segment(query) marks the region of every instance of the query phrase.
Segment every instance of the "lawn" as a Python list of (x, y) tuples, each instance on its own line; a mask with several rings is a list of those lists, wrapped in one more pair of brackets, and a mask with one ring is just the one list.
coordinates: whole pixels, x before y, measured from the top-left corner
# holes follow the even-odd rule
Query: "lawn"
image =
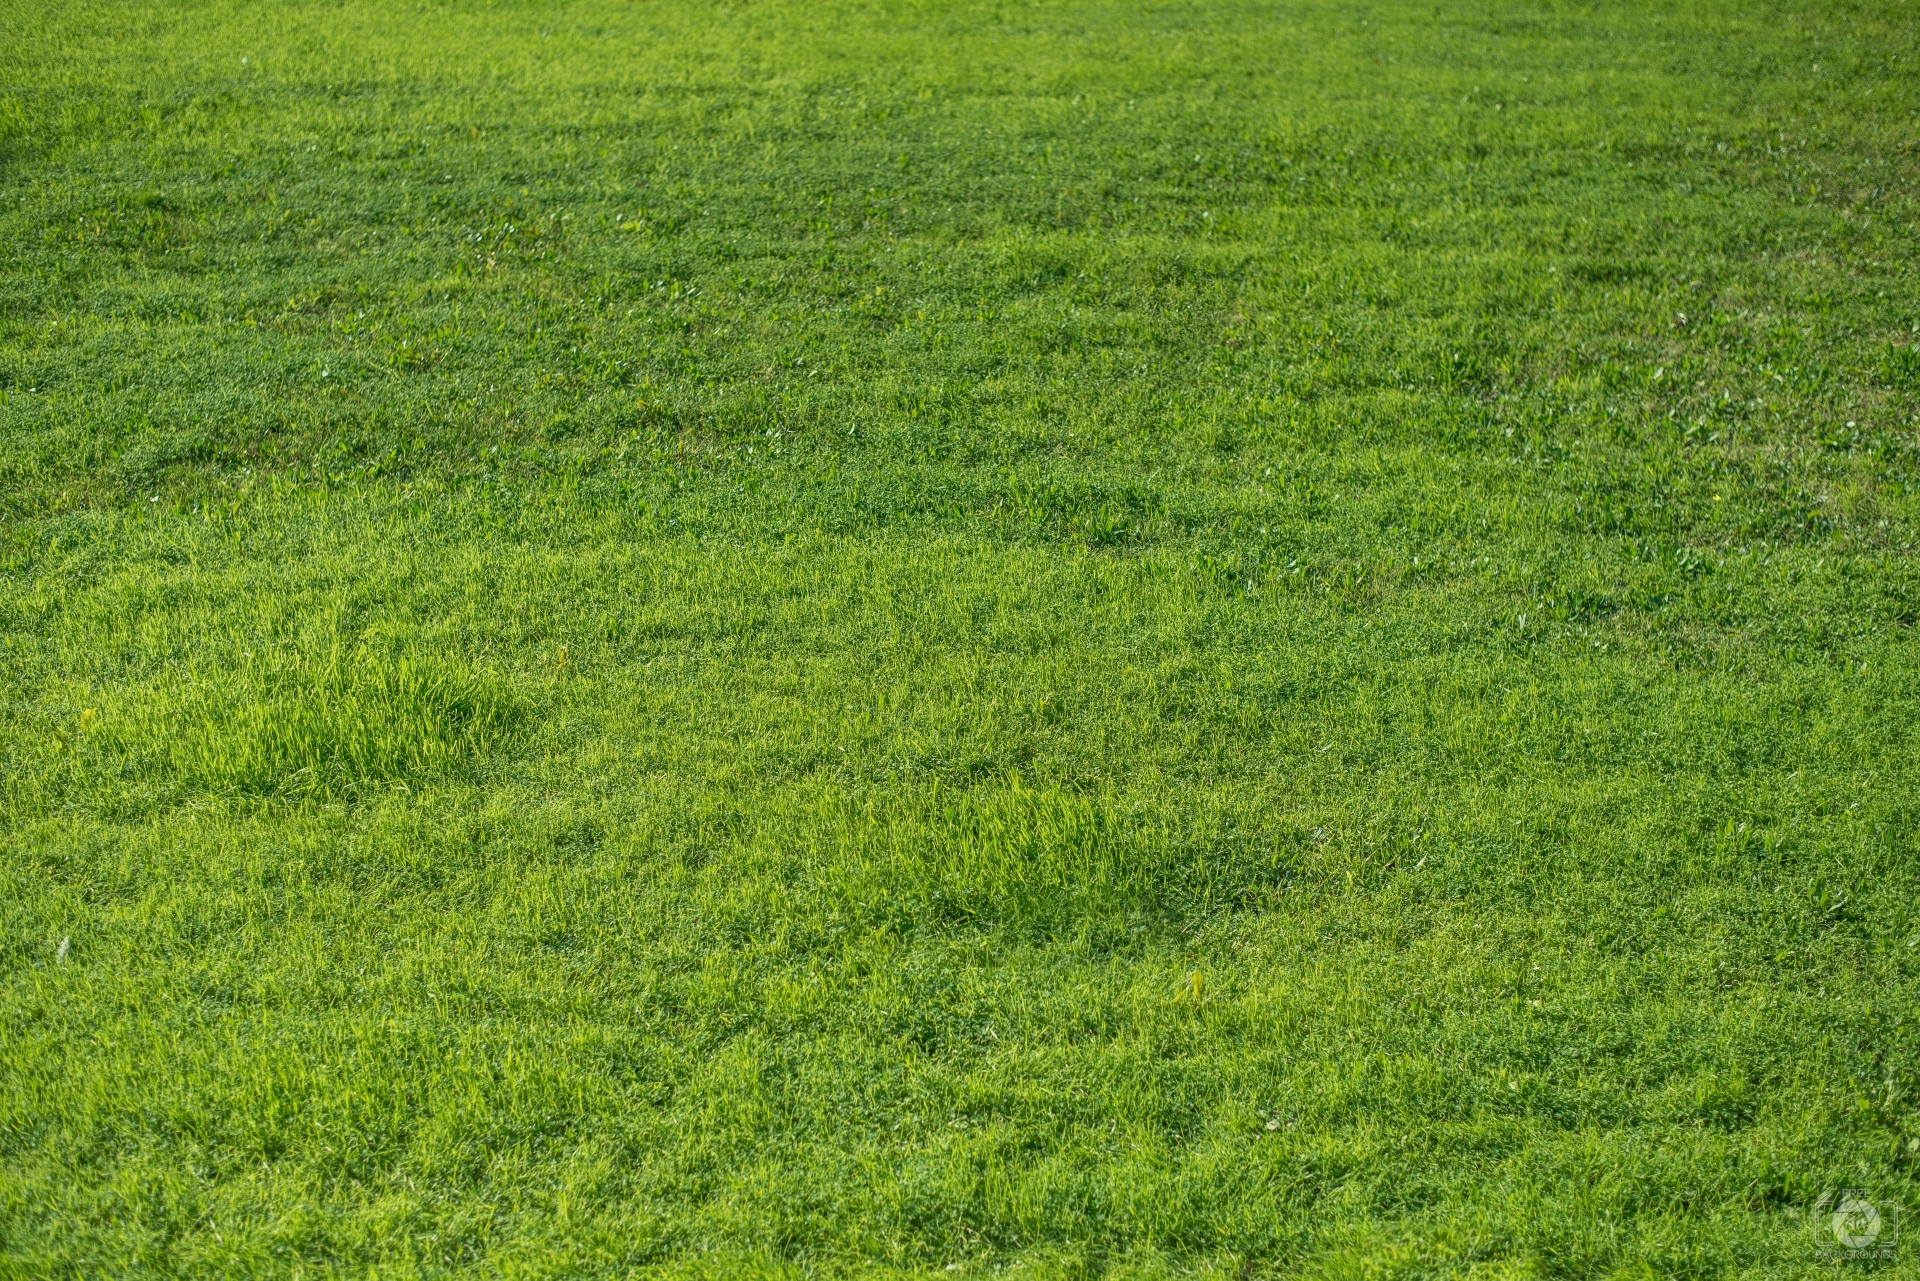
[(1920, 11), (1902, 0), (1581, 4), (1562, 0), (953, 0), (0, 1), (0, 1276), (1796, 1278), (1843, 1269), (1819, 1198), (1847, 1188), (1917, 1217), (1878, 1275), (1920, 1274)]

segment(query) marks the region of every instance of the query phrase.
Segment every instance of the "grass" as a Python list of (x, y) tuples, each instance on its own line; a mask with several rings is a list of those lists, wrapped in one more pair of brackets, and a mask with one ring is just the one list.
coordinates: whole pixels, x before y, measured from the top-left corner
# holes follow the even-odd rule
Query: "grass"
[[(5, 1276), (825, 1276), (1804, 1277), (1824, 1270), (1809, 1206), (1835, 1188), (1920, 1206), (1920, 744), (1914, 727), (1920, 462), (1920, 15), (1904, 3), (1182, 2), (279, 4), (8, 1), (0, 14), (0, 1265)], [(1916, 1274), (1911, 1241), (1881, 1271)]]

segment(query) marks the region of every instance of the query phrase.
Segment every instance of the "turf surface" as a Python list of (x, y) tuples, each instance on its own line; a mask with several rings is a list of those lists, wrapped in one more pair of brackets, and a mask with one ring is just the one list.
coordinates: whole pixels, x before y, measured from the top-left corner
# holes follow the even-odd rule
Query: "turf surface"
[(1916, 482), (1920, 477), (1920, 15), (1908, 4), (1244, 3), (116, 3), (5, 1), (0, 40), (0, 1272), (20, 1276), (832, 1276), (1802, 1277), (1822, 1267), (1806, 1208), (1833, 1188), (1920, 1204)]

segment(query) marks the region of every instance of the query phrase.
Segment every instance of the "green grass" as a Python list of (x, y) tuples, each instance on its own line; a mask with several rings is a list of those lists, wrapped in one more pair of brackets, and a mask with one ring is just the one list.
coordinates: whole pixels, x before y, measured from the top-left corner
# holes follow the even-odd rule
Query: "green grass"
[[(0, 1276), (825, 1276), (1804, 1277), (1824, 1271), (1807, 1207), (1838, 1187), (1920, 1208), (1920, 13), (1907, 3), (954, 2), (0, 3)], [(1880, 1274), (1920, 1276), (1918, 1236)]]

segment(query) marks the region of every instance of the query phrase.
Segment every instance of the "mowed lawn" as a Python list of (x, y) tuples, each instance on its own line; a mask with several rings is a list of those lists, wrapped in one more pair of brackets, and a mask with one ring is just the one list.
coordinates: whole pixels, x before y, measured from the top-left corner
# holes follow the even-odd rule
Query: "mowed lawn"
[(572, 0), (0, 1), (0, 1276), (1800, 1278), (1837, 1268), (1818, 1198), (1851, 1188), (1915, 1220), (1877, 1276), (1920, 1276), (1920, 18), (1911, 3), (1190, 0)]

